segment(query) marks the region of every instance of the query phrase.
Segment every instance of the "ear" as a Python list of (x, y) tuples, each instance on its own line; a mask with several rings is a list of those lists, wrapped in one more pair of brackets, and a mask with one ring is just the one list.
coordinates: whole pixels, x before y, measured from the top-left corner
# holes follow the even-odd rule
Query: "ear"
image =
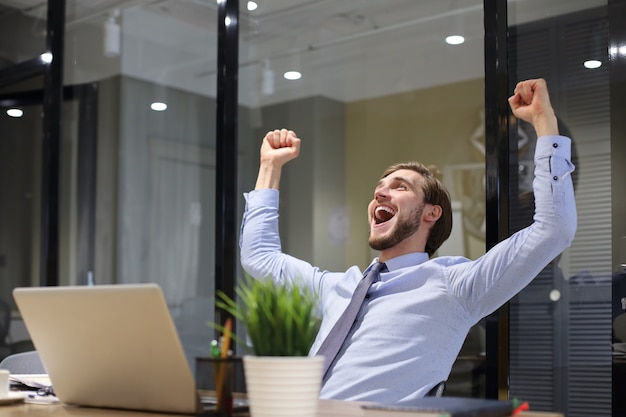
[(441, 206), (437, 205), (432, 205), (428, 204), (424, 206), (422, 217), (423, 221), (428, 223), (433, 224), (440, 218), (442, 214), (442, 210)]

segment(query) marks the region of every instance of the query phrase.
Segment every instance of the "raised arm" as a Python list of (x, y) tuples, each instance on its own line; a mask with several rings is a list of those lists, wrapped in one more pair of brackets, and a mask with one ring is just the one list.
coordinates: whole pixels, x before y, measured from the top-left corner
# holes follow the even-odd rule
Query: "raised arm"
[(451, 268), (451, 288), (472, 315), (477, 320), (492, 312), (528, 285), (542, 269), (557, 257), (571, 244), (576, 232), (576, 208), (571, 177), (574, 167), (571, 161), (571, 140), (558, 134), (557, 120), (550, 101), (545, 81), (541, 79), (518, 82), (513, 96), (508, 99), (514, 115), (532, 124), (538, 136), (535, 146), (533, 191), (535, 211), (532, 224), (500, 242), (468, 267)]
[(514, 93), (508, 100), (514, 116), (527, 122), (533, 126), (538, 137), (548, 135), (559, 135), (558, 126), (556, 117), (550, 101), (547, 85), (544, 79), (533, 79), (520, 82), (516, 85)]
[(301, 140), (296, 136), (295, 132), (285, 129), (269, 131), (264, 138), (260, 152), (260, 166), (255, 189), (266, 189), (268, 188), (279, 189), (281, 173), (283, 165), (289, 161), (298, 157), (299, 153)]
[(279, 230), (278, 214), (279, 198), (279, 188), (282, 169), (286, 163), (296, 158), (299, 154), (301, 141), (293, 131), (285, 129), (269, 131), (263, 139), (260, 151), (260, 165), (255, 190), (244, 194), (246, 201), (240, 236), (240, 253), (241, 263), (245, 271), (251, 276), (258, 279), (270, 277), (279, 282), (301, 280), (301, 284), (317, 291), (320, 272), (307, 262), (297, 259), (282, 252)]

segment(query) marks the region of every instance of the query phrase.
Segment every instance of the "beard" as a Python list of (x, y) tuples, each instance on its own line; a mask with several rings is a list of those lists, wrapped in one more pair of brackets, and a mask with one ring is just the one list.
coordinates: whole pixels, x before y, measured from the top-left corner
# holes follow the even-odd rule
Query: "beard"
[(398, 219), (398, 222), (388, 235), (378, 237), (370, 235), (368, 242), (369, 245), (372, 249), (380, 251), (390, 248), (396, 245), (412, 235), (418, 230), (421, 223), (420, 220), (423, 212), (424, 206), (423, 204), (409, 215), (408, 219)]

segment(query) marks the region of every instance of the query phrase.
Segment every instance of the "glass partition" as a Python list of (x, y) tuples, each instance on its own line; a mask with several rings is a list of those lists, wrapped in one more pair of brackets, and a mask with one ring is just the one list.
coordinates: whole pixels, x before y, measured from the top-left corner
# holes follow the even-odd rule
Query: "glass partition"
[[(536, 10), (518, 2), (509, 2), (510, 48), (510, 90), (518, 79), (542, 77), (546, 79), (560, 124), (560, 133), (573, 139), (572, 157), (576, 170), (573, 175), (578, 215), (578, 230), (572, 246), (550, 264), (510, 303), (510, 396), (529, 401), (534, 410), (561, 411), (567, 416), (611, 416), (611, 326), (611, 281), (615, 266), (612, 261), (611, 238), (612, 228), (611, 199), (611, 181), (620, 180), (611, 176), (611, 150), (610, 119), (617, 116), (609, 112), (610, 82), (609, 71), (607, 5), (605, 1), (565, 2), (536, 19)], [(516, 230), (530, 223), (533, 210), (532, 201), (529, 197), (533, 150), (536, 138), (533, 131), (523, 124), (514, 124), (512, 130), (519, 140), (513, 157), (517, 158), (519, 170), (511, 173), (512, 189), (517, 190), (510, 209), (512, 228)]]
[[(15, 2), (10, 2), (2, 1), (0, 4), (0, 38), (4, 40), (0, 44), (0, 70), (25, 62), (40, 56), (46, 49), (46, 24), (47, 6), (46, 2), (42, 2), (30, 7), (16, 7)], [(13, 91), (23, 89), (23, 86), (19, 85), (10, 87)]]
[[(0, 199), (3, 203), (0, 208), (0, 301), (14, 307), (10, 292), (15, 286), (30, 285), (38, 281), (40, 263), (39, 254), (40, 197), (41, 165), (41, 149), (39, 140), (42, 132), (41, 98), (35, 99), (24, 93), (42, 88), (43, 82), (39, 57), (45, 50), (46, 4), (23, 11), (0, 3), (0, 50), (0, 129), (3, 133), (0, 146)], [(4, 340), (0, 340), (0, 355), (6, 354), (7, 345), (12, 343), (10, 331)]]
[[(355, 264), (364, 269), (376, 255), (367, 244), (366, 208), (382, 170), (392, 163), (414, 159), (436, 167), (453, 200), (454, 230), (439, 254), (477, 258), (485, 251), (484, 41), (483, 2), (390, 0), (384, 2), (295, 0), (240, 2), (238, 98), (238, 219), (243, 212), (243, 193), (254, 188), (260, 143), (267, 130), (285, 127), (295, 130), (303, 141), (300, 157), (286, 166), (281, 186), (280, 223), (284, 251), (327, 270), (342, 271)], [(96, 99), (87, 110), (76, 102), (64, 104), (63, 128), (62, 285), (155, 282), (161, 284), (193, 370), (194, 358), (207, 355), (215, 332), (205, 324), (214, 319), (216, 201), (216, 108), (218, 3), (206, 0), (67, 2), (64, 69), (65, 86), (93, 86)], [(547, 79), (564, 132), (574, 138), (579, 228), (575, 243), (511, 303), (511, 395), (531, 402), (534, 410), (553, 410), (575, 415), (609, 415), (611, 404), (611, 343), (623, 343), (619, 331), (611, 336), (611, 278), (617, 267), (609, 238), (618, 219), (611, 218), (611, 160), (606, 0), (567, 2), (510, 2), (510, 81), (539, 76)], [(2, 181), (0, 195), (20, 202), (21, 221), (11, 224), (23, 249), (16, 262), (7, 241), (0, 240), (0, 276), (8, 276), (14, 265), (23, 265), (23, 271), (2, 282), (4, 295), (14, 286), (32, 284), (37, 267), (37, 229), (37, 194), (11, 188), (16, 184)], [(0, 71), (36, 56), (44, 49), (45, 8), (0, 2), (0, 32), (12, 31), (0, 41)], [(485, 329), (480, 322), (470, 332), (449, 377), (446, 395), (484, 397)], [(512, 186), (518, 195), (511, 208), (513, 230), (529, 222), (527, 202), (534, 137), (525, 126), (513, 126), (520, 145), (512, 157), (519, 161)], [(15, 173), (36, 186), (37, 150), (38, 123), (25, 123), (36, 103), (22, 120), (0, 118), (5, 133), (2, 149), (34, 143)], [(26, 84), (0, 85), (1, 99), (10, 94), (41, 89), (40, 78)], [(84, 155), (92, 155), (94, 162), (85, 164)], [(91, 134), (80, 126), (96, 127)]]
[[(242, 193), (254, 188), (260, 142), (266, 130), (283, 127), (294, 129), (304, 141), (300, 158), (286, 167), (281, 188), (281, 229), (285, 251), (326, 269), (342, 271), (355, 264), (364, 269), (375, 254), (367, 245), (366, 207), (383, 168), (395, 162), (414, 159), (437, 167), (454, 200), (455, 233), (439, 253), (477, 257), (484, 252), (484, 84), (482, 1), (456, 2), (394, 0), (385, 3), (316, 1), (272, 2), (240, 2), (238, 166), (239, 219), (243, 206)], [(96, 162), (94, 162), (93, 259), (86, 270), (64, 247), (63, 284), (155, 282), (161, 284), (191, 364), (195, 357), (206, 355), (214, 332), (205, 324), (214, 318), (215, 275), (215, 127), (217, 64), (217, 3), (210, 1), (140, 1), (100, 3), (68, 2), (66, 15), (64, 85), (97, 85)], [(449, 395), (483, 396), (484, 328), (479, 324), (471, 332), (448, 382)], [(88, 203), (78, 197), (75, 176), (64, 177), (63, 190), (78, 203), (74, 212), (64, 207), (65, 231), (78, 227), (78, 215)], [(78, 136), (69, 121), (62, 124), (65, 135)], [(69, 247), (80, 248), (78, 238), (68, 241)], [(300, 77), (284, 77), (288, 71), (299, 71)]]
[(159, 2), (136, 1), (98, 7), (76, 2), (69, 7), (66, 28), (66, 84), (98, 82), (98, 110), (95, 224), (94, 229), (95, 254), (93, 280), (94, 284), (155, 282), (161, 286), (192, 368), (196, 357), (207, 355), (215, 332), (206, 324), (214, 318), (215, 272), (214, 252), (215, 230), (215, 89), (215, 80), (206, 75), (214, 69), (217, 43), (217, 4), (213, 2), (177, 1)]
[(2, 300), (15, 307), (10, 295), (13, 288), (17, 286), (30, 286), (37, 281), (39, 269), (39, 243), (38, 234), (40, 218), (40, 202), (41, 148), (39, 140), (41, 129), (41, 106), (21, 103), (10, 105), (0, 105), (0, 129), (4, 132), (0, 146), (0, 200), (4, 202), (1, 208), (0, 225), (0, 280), (2, 287)]
[[(393, 0), (384, 2), (317, 2), (299, 1), (283, 4), (259, 1), (257, 9), (245, 11), (242, 2), (240, 71), (240, 142), (242, 191), (251, 190), (255, 184), (261, 140), (269, 129), (292, 128), (302, 140), (300, 156), (284, 167), (280, 189), (280, 227), (283, 251), (326, 270), (344, 271), (355, 264), (364, 270), (376, 254), (368, 245), (367, 207), (379, 178), (386, 167), (397, 162), (413, 160), (436, 166), (454, 201), (454, 234), (439, 251), (439, 255), (462, 255), (475, 259), (485, 251), (484, 130), (483, 10), (481, 1), (450, 2)], [(469, 335), (447, 384), (446, 395), (484, 396), (484, 328), (478, 324)], [(456, 45), (445, 42), (449, 35), (463, 36)]]
[[(281, 190), (281, 231), (285, 251), (328, 270), (344, 270), (353, 264), (365, 268), (375, 254), (367, 247), (366, 207), (381, 172), (388, 164), (412, 158), (438, 167), (453, 196), (457, 224), (454, 235), (440, 253), (478, 257), (484, 250), (483, 30), (481, 2), (419, 2), (396, 0), (384, 3), (308, 1), (240, 3), (238, 166), (239, 219), (243, 208), (242, 193), (254, 188), (260, 142), (266, 130), (283, 127), (294, 129), (304, 140), (300, 158), (285, 168)], [(205, 324), (213, 318), (215, 287), (215, 126), (217, 67), (217, 4), (209, 1), (138, 2), (88, 13), (76, 3), (66, 26), (66, 83), (99, 82), (95, 283), (158, 282), (163, 288), (190, 360), (207, 354), (213, 331)], [(476, 326), (448, 383), (448, 393), (468, 396), (481, 395), (484, 330)], [(464, 35), (464, 43), (446, 44), (447, 35)], [(150, 107), (154, 102), (161, 102), (161, 112)]]

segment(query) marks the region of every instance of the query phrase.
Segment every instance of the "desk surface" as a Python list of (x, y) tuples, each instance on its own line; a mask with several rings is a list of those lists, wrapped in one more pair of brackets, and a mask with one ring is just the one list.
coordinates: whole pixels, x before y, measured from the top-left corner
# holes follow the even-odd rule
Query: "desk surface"
[[(172, 414), (152, 413), (131, 411), (115, 410), (57, 405), (22, 404), (8, 405), (0, 406), (0, 417), (101, 417), (172, 417)], [(328, 400), (320, 400), (320, 406), (318, 412), (318, 417), (362, 417), (363, 413), (359, 404), (355, 402)], [(518, 417), (563, 417), (563, 415), (558, 413), (530, 412), (522, 412)]]

